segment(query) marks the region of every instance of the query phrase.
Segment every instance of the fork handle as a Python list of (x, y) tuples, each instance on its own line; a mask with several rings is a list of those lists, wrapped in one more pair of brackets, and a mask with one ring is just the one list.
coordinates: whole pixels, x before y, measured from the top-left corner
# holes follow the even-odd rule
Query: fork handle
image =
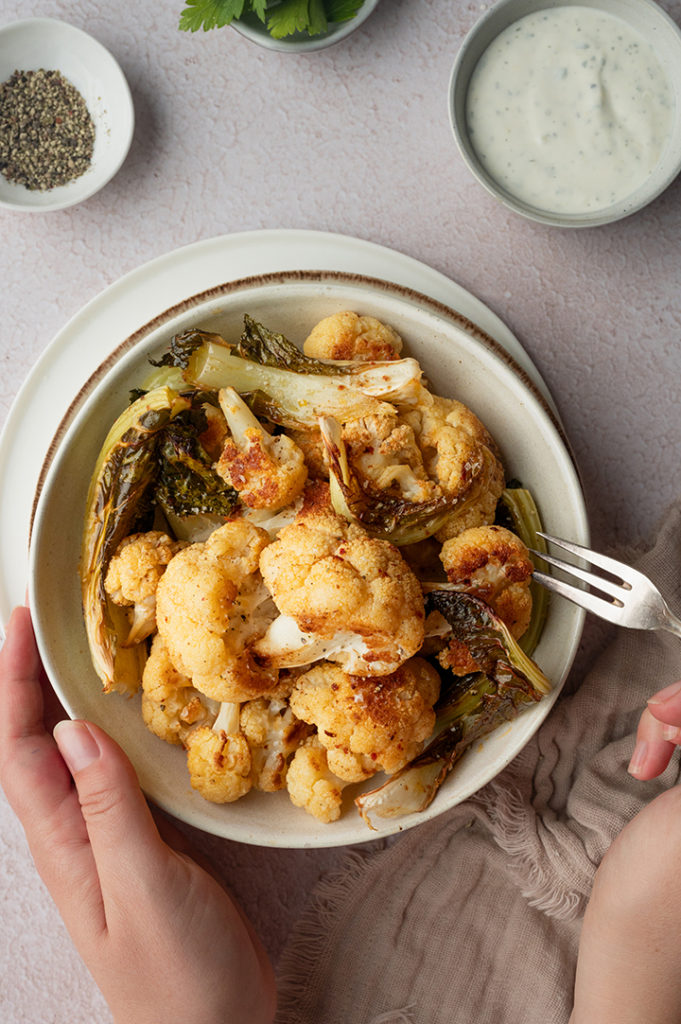
[(666, 606), (665, 611), (664, 620), (662, 623), (662, 628), (680, 638), (681, 638), (681, 619), (677, 618)]

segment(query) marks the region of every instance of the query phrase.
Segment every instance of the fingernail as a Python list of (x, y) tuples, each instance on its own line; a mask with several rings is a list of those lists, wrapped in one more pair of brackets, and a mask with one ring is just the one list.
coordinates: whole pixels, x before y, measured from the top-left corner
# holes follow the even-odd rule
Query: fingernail
[(663, 738), (668, 741), (678, 743), (681, 736), (681, 728), (671, 725), (663, 725)]
[(64, 720), (58, 723), (53, 732), (54, 738), (71, 774), (79, 773), (100, 756), (99, 746), (85, 722)]
[(664, 703), (681, 692), (681, 681), (677, 681), (661, 690), (646, 702), (650, 705), (658, 705)]
[(634, 749), (628, 768), (630, 774), (635, 776), (639, 774), (643, 767), (647, 757), (648, 747), (648, 743), (642, 740), (637, 742)]

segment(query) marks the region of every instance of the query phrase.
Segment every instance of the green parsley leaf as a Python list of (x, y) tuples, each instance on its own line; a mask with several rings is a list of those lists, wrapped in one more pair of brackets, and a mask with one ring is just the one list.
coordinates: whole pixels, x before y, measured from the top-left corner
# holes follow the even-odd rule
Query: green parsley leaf
[(326, 0), (325, 5), (328, 20), (332, 22), (340, 22), (350, 20), (356, 16), (363, 4), (364, 0)]
[(261, 22), (265, 23), (266, 19), (266, 11), (269, 0), (250, 0), (252, 9)]
[(181, 11), (179, 26), (181, 30), (194, 32), (202, 28), (204, 31), (229, 25), (233, 19), (238, 18), (242, 15), (246, 0), (185, 0), (187, 6)]
[(273, 38), (278, 39), (299, 32), (306, 32), (310, 35), (315, 35), (327, 31), (327, 21), (322, 0), (285, 0), (268, 12), (267, 27), (270, 34)]
[(312, 37), (327, 32), (329, 21), (336, 22), (349, 20), (354, 17), (363, 5), (363, 0), (282, 0), (274, 3), (270, 0), (185, 0), (186, 7), (181, 12), (179, 26), (181, 30), (195, 32), (201, 29), (205, 31), (226, 26), (246, 13), (252, 13), (264, 24), (272, 37), (277, 39), (297, 33), (305, 33)]

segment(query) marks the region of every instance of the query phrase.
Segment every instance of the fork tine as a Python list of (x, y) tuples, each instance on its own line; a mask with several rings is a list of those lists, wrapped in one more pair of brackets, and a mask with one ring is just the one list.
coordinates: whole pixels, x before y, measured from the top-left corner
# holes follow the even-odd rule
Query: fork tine
[[(529, 549), (527, 549), (547, 563), (572, 576), (592, 586), (612, 598), (620, 605), (622, 604), (621, 597), (623, 587), (619, 584), (600, 577), (575, 565), (556, 558), (546, 553), (542, 553)], [(538, 573), (534, 573), (535, 578)]]
[(538, 534), (551, 543), (582, 558), (586, 561), (610, 573), (615, 577), (631, 585), (637, 579), (641, 579), (641, 574), (637, 571), (608, 556), (596, 552), (579, 544), (567, 541), (537, 530)]
[(547, 588), (599, 617), (616, 624), (621, 624), (621, 606), (613, 604), (586, 591), (557, 579), (541, 572), (535, 571), (532, 577)]

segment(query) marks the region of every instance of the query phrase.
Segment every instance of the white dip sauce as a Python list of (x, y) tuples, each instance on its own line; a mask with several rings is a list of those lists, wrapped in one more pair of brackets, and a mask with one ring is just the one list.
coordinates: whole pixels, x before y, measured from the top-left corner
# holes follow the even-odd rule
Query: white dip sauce
[(472, 75), (465, 107), (470, 141), (486, 172), (516, 198), (543, 210), (575, 214), (604, 209), (630, 196), (646, 179), (657, 164), (671, 131), (674, 105), (670, 85), (652, 47), (622, 19), (599, 10), (578, 6), (565, 6), (535, 12), (515, 22), (495, 39), (483, 54)]

